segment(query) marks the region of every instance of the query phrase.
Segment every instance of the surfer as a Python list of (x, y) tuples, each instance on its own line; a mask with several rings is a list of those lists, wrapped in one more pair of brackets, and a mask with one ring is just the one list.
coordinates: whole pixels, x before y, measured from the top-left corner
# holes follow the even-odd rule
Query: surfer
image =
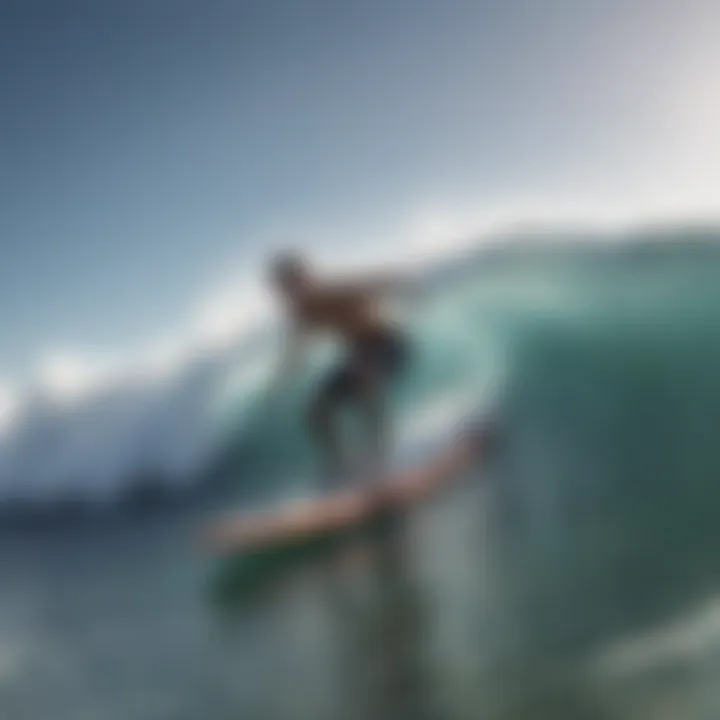
[(270, 270), (272, 283), (282, 299), (289, 321), (289, 330), (280, 366), (278, 380), (286, 377), (297, 364), (309, 339), (319, 331), (332, 334), (340, 340), (345, 350), (345, 357), (317, 385), (308, 409), (307, 420), (312, 437), (319, 452), (323, 475), (326, 481), (339, 478), (349, 470), (339, 433), (338, 411), (347, 403), (362, 414), (372, 445), (373, 477), (384, 471), (389, 433), (386, 402), (391, 383), (406, 370), (409, 357), (409, 346), (404, 332), (385, 318), (382, 312), (384, 298), (403, 284), (396, 277), (374, 277), (365, 279), (328, 282), (317, 277), (301, 256), (293, 253), (284, 253), (273, 259)]

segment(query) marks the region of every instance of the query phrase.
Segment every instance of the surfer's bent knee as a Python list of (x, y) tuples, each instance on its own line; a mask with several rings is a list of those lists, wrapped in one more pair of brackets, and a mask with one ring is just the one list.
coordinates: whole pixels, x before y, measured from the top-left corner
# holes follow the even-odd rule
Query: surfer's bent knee
[(322, 394), (317, 394), (313, 399), (308, 408), (307, 417), (308, 422), (311, 426), (316, 427), (326, 424), (328, 418), (330, 413), (330, 404), (327, 397)]

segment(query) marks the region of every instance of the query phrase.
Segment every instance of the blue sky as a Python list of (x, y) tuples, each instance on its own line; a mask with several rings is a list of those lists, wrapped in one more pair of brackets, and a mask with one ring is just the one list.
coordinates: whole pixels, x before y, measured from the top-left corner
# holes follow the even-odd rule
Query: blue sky
[(125, 0), (119, 1), (11, 0), (0, 5), (0, 337), (0, 377), (22, 382), (52, 352), (94, 349), (112, 352), (149, 345), (169, 328), (180, 328), (219, 288), (248, 273), (268, 246), (288, 243), (348, 250), (363, 242), (380, 248), (415, 235), (469, 232), (484, 215), (528, 202), (647, 212), (714, 212), (720, 188), (719, 7), (713, 2), (653, 0), (343, 0)]

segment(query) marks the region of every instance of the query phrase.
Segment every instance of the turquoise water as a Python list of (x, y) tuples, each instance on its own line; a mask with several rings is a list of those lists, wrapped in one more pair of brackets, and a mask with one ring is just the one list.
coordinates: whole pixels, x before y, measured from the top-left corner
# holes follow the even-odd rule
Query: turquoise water
[(336, 547), (317, 549), (290, 565), (281, 563), (254, 584), (228, 582), (227, 571), (204, 558), (192, 542), (198, 525), (212, 506), (292, 493), (312, 475), (311, 463), (298, 415), (309, 386), (305, 378), (272, 410), (255, 409), (248, 387), (229, 399), (232, 448), (218, 464), (230, 485), (197, 497), (196, 504), (107, 512), (102, 516), (4, 525), (0, 558), (0, 718), (152, 720), (166, 718), (625, 718), (717, 718), (720, 705), (715, 679), (720, 668), (719, 554), (720, 462), (716, 436), (720, 421), (720, 251), (712, 244), (664, 237), (664, 244), (579, 250), (539, 247), (462, 265), (433, 288), (411, 319), (417, 350), (415, 369), (395, 399), (403, 445), (415, 451), (463, 410), (491, 413), (499, 431), (498, 450), (453, 490), (395, 523)]

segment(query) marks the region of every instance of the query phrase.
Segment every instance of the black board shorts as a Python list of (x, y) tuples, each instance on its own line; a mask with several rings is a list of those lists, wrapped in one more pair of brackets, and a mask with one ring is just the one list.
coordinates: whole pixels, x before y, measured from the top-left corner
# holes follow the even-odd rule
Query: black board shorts
[(321, 383), (320, 394), (326, 400), (337, 401), (356, 398), (361, 392), (364, 374), (369, 372), (383, 383), (391, 381), (404, 371), (410, 359), (410, 348), (408, 338), (401, 332), (394, 329), (388, 329), (358, 341), (350, 350), (348, 357), (328, 374)]

